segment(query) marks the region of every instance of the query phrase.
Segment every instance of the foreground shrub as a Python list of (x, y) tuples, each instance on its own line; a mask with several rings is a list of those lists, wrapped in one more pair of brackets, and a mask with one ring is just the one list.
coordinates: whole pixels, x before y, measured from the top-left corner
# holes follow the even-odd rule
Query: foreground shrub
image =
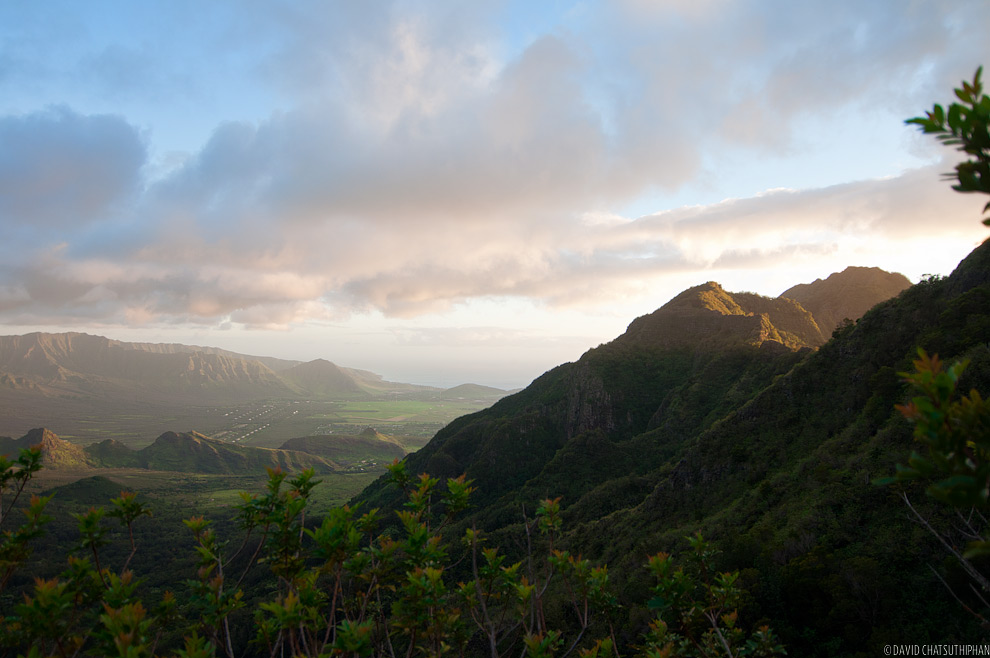
[[(181, 644), (169, 654), (178, 657), (262, 655), (279, 656), (432, 656), (476, 654), (545, 658), (578, 655), (592, 658), (622, 655), (611, 620), (617, 604), (609, 589), (608, 570), (556, 546), (562, 527), (559, 500), (544, 500), (523, 528), (530, 540), (523, 560), (512, 563), (476, 529), (468, 529), (462, 538), (462, 563), (452, 565), (446, 530), (457, 514), (467, 508), (473, 487), (463, 476), (443, 482), (425, 474), (410, 478), (402, 461), (390, 466), (390, 480), (407, 491), (407, 503), (395, 514), (399, 526), (381, 531), (383, 515), (346, 506), (332, 510), (318, 524), (306, 523), (307, 498), (318, 483), (310, 470), (293, 477), (279, 470), (269, 470), (267, 486), (262, 494), (243, 494), (237, 515), (245, 535), (233, 551), (204, 517), (184, 520), (195, 541), (196, 568), (182, 601), (168, 591), (149, 608), (137, 594), (140, 579), (128, 568), (137, 551), (132, 526), (151, 512), (129, 491), (112, 500), (110, 509), (94, 508), (75, 516), (80, 538), (62, 573), (56, 578), (36, 580), (21, 602), (0, 616), (0, 645), (27, 657), (97, 655), (133, 658), (157, 655), (166, 634), (181, 629)], [(766, 627), (748, 635), (738, 625), (736, 606), (741, 594), (736, 574), (711, 572), (712, 548), (699, 536), (692, 539), (691, 572), (672, 566), (672, 557), (663, 553), (649, 558), (647, 567), (656, 576), (655, 597), (649, 604), (655, 617), (638, 646), (627, 649), (648, 656), (771, 656), (785, 653)], [(3, 528), (0, 563), (7, 578), (30, 557), (30, 541), (44, 532), (46, 498), (33, 497), (23, 511), (27, 517), (13, 529)], [(14, 461), (0, 460), (2, 524), (12, 525), (9, 517), (26, 484), (40, 468), (40, 451), (32, 447)], [(239, 642), (234, 614), (246, 607), (245, 578), (262, 564), (268, 570), (273, 593), (252, 608), (253, 635), (248, 643)], [(130, 551), (118, 570), (104, 563), (108, 519), (116, 519), (127, 531)], [(570, 613), (562, 628), (550, 628), (545, 609), (551, 598)], [(469, 581), (453, 581), (452, 569), (471, 575)], [(547, 548), (536, 555), (534, 543)]]

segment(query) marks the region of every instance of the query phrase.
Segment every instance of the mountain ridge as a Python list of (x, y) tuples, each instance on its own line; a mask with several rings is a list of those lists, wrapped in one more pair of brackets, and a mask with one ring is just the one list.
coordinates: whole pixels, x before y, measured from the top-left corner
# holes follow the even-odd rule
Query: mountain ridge
[(758, 346), (767, 341), (773, 341), (791, 349), (806, 347), (819, 347), (825, 340), (813, 316), (796, 301), (785, 298), (771, 298), (749, 293), (728, 293), (718, 282), (711, 281), (704, 284), (687, 289), (653, 312), (635, 319), (616, 341), (649, 344), (655, 347), (697, 347), (701, 343), (708, 347), (750, 344)]
[[(970, 358), (965, 386), (990, 387), (990, 244), (982, 245), (946, 279), (921, 282), (876, 305), (865, 314), (835, 328), (817, 350), (800, 344), (811, 314), (795, 300), (753, 299), (711, 283), (689, 289), (660, 309), (633, 321), (623, 335), (545, 373), (526, 389), (482, 411), (455, 420), (407, 460), (408, 473), (445, 477), (467, 476), (477, 488), (473, 507), (449, 530), (453, 538), (473, 527), (510, 553), (508, 560), (526, 559), (511, 547), (528, 545), (522, 516), (543, 498), (559, 498), (566, 531), (556, 543), (575, 554), (607, 563), (617, 592), (633, 601), (650, 597), (640, 571), (648, 553), (684, 551), (686, 538), (698, 531), (724, 550), (718, 570), (738, 570), (753, 596), (751, 616), (772, 620), (792, 655), (867, 655), (891, 640), (921, 642), (937, 637), (966, 637), (973, 629), (969, 618), (958, 612), (925, 565), (945, 562), (940, 544), (904, 518), (903, 503), (870, 480), (890, 473), (911, 449), (911, 429), (893, 407), (907, 396), (897, 373), (909, 370), (918, 345), (947, 359)], [(401, 508), (402, 496), (380, 478), (351, 502), (388, 510)], [(842, 296), (842, 286), (826, 280), (824, 288)], [(787, 313), (789, 338), (776, 326)], [(937, 510), (915, 500), (937, 519)]]
[[(702, 431), (792, 368), (826, 340), (811, 314), (796, 301), (786, 298), (771, 298), (749, 293), (730, 293), (713, 281), (685, 290), (652, 313), (634, 319), (622, 335), (585, 353), (578, 361), (557, 366), (535, 380), (527, 389), (498, 401), (489, 409), (457, 419), (442, 430), (425, 446), (408, 458), (412, 469), (450, 478), (465, 473), (476, 481), (490, 509), (498, 508), (501, 497), (518, 489), (555, 462), (567, 463), (569, 451), (601, 450), (606, 445), (620, 453), (619, 445), (656, 428), (682, 436)], [(591, 481), (605, 481), (609, 474), (606, 469), (591, 470), (584, 475)], [(497, 516), (485, 520), (485, 527), (497, 527), (505, 518)], [(369, 490), (375, 505), (385, 505), (385, 500), (376, 497), (374, 485)], [(560, 483), (566, 491), (580, 478)]]
[(83, 400), (88, 398), (140, 400), (163, 395), (199, 403), (216, 403), (270, 398), (365, 399), (392, 393), (417, 394), (440, 392), (438, 388), (386, 381), (380, 375), (364, 370), (341, 367), (323, 359), (301, 362), (245, 355), (220, 349), (176, 344), (130, 343), (79, 332), (53, 333), (34, 332), (29, 334), (0, 337), (0, 394), (71, 398)]
[(46, 428), (35, 428), (17, 440), (0, 436), (0, 454), (15, 455), (21, 449), (37, 446), (41, 448), (42, 462), (47, 468), (60, 469), (140, 468), (149, 470), (217, 474), (256, 474), (269, 467), (297, 472), (309, 467), (320, 473), (332, 473), (340, 470), (340, 466), (328, 459), (311, 453), (295, 450), (240, 446), (212, 439), (194, 431), (181, 433), (170, 431), (164, 432), (150, 445), (138, 450), (133, 450), (112, 438), (83, 447), (64, 440)]
[(876, 297), (890, 298), (894, 297), (910, 286), (911, 282), (901, 274), (887, 272), (875, 267), (862, 267), (850, 266), (841, 272), (833, 273), (825, 279), (817, 279), (811, 283), (795, 285), (781, 293), (780, 297), (796, 300), (815, 317), (825, 337), (829, 337), (844, 319), (856, 320), (876, 304)]
[[(55, 334), (37, 332), (20, 336), (0, 336), (0, 395), (14, 402), (25, 397), (35, 398), (148, 400), (163, 396), (198, 403), (222, 403), (270, 398), (367, 399), (382, 395), (439, 393), (444, 389), (385, 381), (380, 375), (364, 370), (342, 367), (320, 358), (305, 362), (240, 354), (218, 348), (166, 343), (131, 343), (78, 332)], [(699, 340), (711, 349), (752, 345), (791, 350), (822, 345), (837, 323), (836, 316), (857, 316), (869, 305), (899, 292), (908, 281), (902, 276), (874, 268), (848, 268), (823, 280), (791, 287), (781, 297), (771, 298), (749, 293), (729, 293), (713, 281), (686, 290), (654, 312), (634, 320), (618, 340), (632, 343), (646, 341), (669, 347), (699, 347)], [(498, 398), (498, 391), (463, 385), (450, 396)]]

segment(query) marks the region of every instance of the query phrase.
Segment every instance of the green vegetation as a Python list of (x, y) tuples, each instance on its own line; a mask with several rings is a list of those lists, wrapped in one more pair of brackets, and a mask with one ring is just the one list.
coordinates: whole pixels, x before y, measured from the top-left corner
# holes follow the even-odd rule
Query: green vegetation
[(406, 451), (398, 441), (379, 433), (369, 426), (357, 436), (331, 435), (300, 437), (286, 441), (280, 448), (284, 450), (298, 451), (321, 457), (346, 467), (365, 467), (370, 468), (381, 466), (405, 455)]
[[(957, 391), (960, 376), (966, 366), (965, 360), (945, 369), (938, 357), (930, 357), (921, 349), (912, 373), (902, 373), (918, 394), (907, 404), (897, 407), (913, 425), (915, 440), (927, 448), (927, 456), (912, 452), (907, 466), (899, 465), (895, 476), (878, 480), (878, 485), (920, 481), (927, 484), (926, 494), (958, 511), (958, 522), (949, 528), (935, 528), (939, 524), (919, 513), (905, 492), (901, 494), (906, 505), (919, 522), (934, 535), (954, 558), (972, 582), (968, 591), (957, 592), (939, 575), (953, 597), (986, 628), (990, 610), (985, 598), (990, 592), (990, 579), (981, 570), (978, 560), (990, 554), (990, 530), (985, 514), (990, 507), (990, 408), (975, 389), (961, 397)], [(959, 547), (964, 541), (966, 550)]]
[[(982, 71), (980, 66), (974, 75), (972, 82), (963, 82), (961, 87), (955, 90), (955, 95), (962, 103), (952, 103), (947, 110), (937, 103), (926, 116), (909, 119), (907, 123), (917, 125), (926, 133), (933, 134), (946, 145), (954, 146), (969, 157), (955, 167), (955, 173), (946, 175), (958, 181), (952, 188), (963, 193), (975, 192), (990, 194), (990, 98), (984, 93), (981, 79)], [(984, 212), (990, 212), (990, 201), (984, 208)], [(990, 217), (983, 221), (990, 227)]]
[(290, 438), (326, 434), (356, 435), (370, 425), (384, 434), (398, 438), (407, 450), (415, 450), (425, 444), (434, 434), (456, 418), (490, 406), (494, 400), (483, 396), (441, 400), (435, 392), (429, 399), (410, 399), (406, 397), (355, 402), (326, 400), (261, 400), (218, 405), (170, 404), (164, 399), (141, 406), (146, 413), (126, 413), (130, 405), (126, 400), (88, 402), (60, 401), (56, 404), (45, 398), (23, 404), (19, 401), (9, 403), (9, 415), (3, 419), (8, 427), (37, 423), (40, 418), (61, 437), (83, 445), (99, 442), (111, 438), (135, 450), (151, 444), (164, 428), (194, 428), (205, 435), (228, 442), (259, 447), (277, 448)]
[[(951, 507), (987, 509), (990, 505), (990, 408), (975, 389), (967, 395), (958, 396), (958, 382), (968, 362), (963, 361), (946, 368), (937, 356), (930, 357), (921, 349), (913, 373), (902, 373), (919, 395), (897, 409), (914, 425), (914, 439), (929, 449), (926, 457), (913, 451), (908, 466), (899, 466), (894, 481), (901, 482), (920, 480), (933, 482), (926, 487), (927, 494)], [(980, 545), (981, 551), (989, 547)]]
[[(545, 500), (525, 523), (530, 542), (526, 560), (511, 564), (473, 528), (462, 539), (471, 556), (468, 579), (452, 586), (445, 574), (454, 568), (441, 530), (468, 507), (472, 484), (462, 477), (444, 483), (425, 475), (412, 479), (398, 460), (390, 469), (391, 479), (406, 490), (407, 503), (397, 516), (404, 530), (396, 537), (375, 532), (381, 518), (374, 510), (363, 514), (348, 506), (333, 508), (319, 524), (306, 523), (307, 503), (318, 482), (308, 470), (291, 479), (280, 470), (270, 470), (264, 494), (244, 495), (236, 513), (245, 540), (232, 552), (212, 523), (197, 515), (183, 521), (194, 538), (194, 568), (180, 593), (161, 591), (153, 608), (144, 605), (148, 593), (129, 567), (139, 553), (138, 521), (153, 512), (132, 493), (124, 492), (111, 500), (112, 508), (93, 507), (74, 515), (79, 538), (64, 570), (54, 577), (38, 577), (15, 605), (6, 600), (0, 621), (0, 645), (27, 657), (90, 655), (131, 657), (160, 655), (163, 650), (178, 658), (242, 655), (250, 645), (262, 655), (325, 656), (425, 656), (464, 655), (473, 636), (482, 639), (491, 658), (521, 654), (533, 658), (622, 655), (610, 617), (615, 608), (607, 570), (557, 547), (562, 524), (558, 501)], [(650, 608), (657, 610), (639, 649), (646, 656), (772, 656), (786, 653), (766, 626), (748, 635), (739, 625), (736, 606), (745, 593), (736, 583), (739, 573), (711, 573), (712, 551), (700, 536), (692, 540), (693, 556), (701, 572), (696, 579), (671, 568), (670, 555), (656, 555), (648, 563), (657, 580)], [(10, 573), (28, 558), (27, 543), (49, 519), (43, 511), (50, 498), (33, 498), (26, 522), (6, 533), (0, 552)], [(18, 494), (40, 467), (40, 449), (25, 449), (16, 463), (0, 463), (0, 482)], [(117, 519), (125, 537), (121, 551), (110, 558), (107, 519)], [(78, 488), (83, 497), (102, 490), (106, 483), (96, 480)], [(553, 607), (563, 604), (571, 610), (564, 625)], [(261, 580), (248, 578), (264, 564), (267, 575)]]
[[(927, 448), (927, 456), (912, 451), (907, 467), (899, 464), (895, 476), (879, 479), (878, 484), (925, 482), (928, 495), (956, 511), (958, 521), (949, 527), (919, 512), (911, 502), (907, 492), (901, 494), (903, 501), (917, 520), (937, 538), (969, 580), (968, 588), (954, 587), (937, 570), (932, 569), (957, 602), (986, 628), (990, 617), (990, 581), (980, 563), (990, 554), (990, 525), (985, 514), (990, 510), (990, 408), (975, 388), (967, 395), (958, 395), (962, 375), (970, 363), (970, 359), (963, 359), (946, 368), (938, 356), (930, 356), (919, 347), (919, 358), (914, 361), (914, 371), (901, 374), (918, 395), (898, 409), (914, 427), (914, 439)], [(954, 189), (961, 192), (990, 192), (990, 97), (982, 93), (981, 68), (976, 71), (972, 83), (966, 82), (954, 92), (961, 103), (952, 103), (947, 112), (938, 104), (924, 117), (911, 118), (907, 123), (919, 125), (924, 132), (936, 134), (943, 143), (956, 146), (971, 158), (956, 166)], [(986, 321), (974, 321), (967, 311), (955, 316), (965, 319), (966, 334), (986, 334)], [(970, 295), (968, 308), (986, 301), (985, 295)], [(959, 546), (964, 543), (968, 546), (964, 551)], [(983, 212), (990, 210), (989, 202)]]

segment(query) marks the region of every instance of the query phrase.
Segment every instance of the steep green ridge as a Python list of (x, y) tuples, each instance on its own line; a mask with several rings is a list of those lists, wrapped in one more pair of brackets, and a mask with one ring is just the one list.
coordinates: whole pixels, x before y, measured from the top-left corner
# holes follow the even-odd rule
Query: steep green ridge
[(21, 449), (33, 446), (40, 446), (42, 454), (42, 462), (46, 468), (64, 468), (85, 467), (90, 465), (90, 459), (83, 447), (65, 441), (49, 430), (44, 428), (37, 428), (30, 431), (19, 439), (15, 440), (8, 437), (0, 437), (0, 454), (11, 456), (16, 456)]
[[(561, 496), (570, 550), (607, 562), (620, 590), (632, 600), (646, 593), (634, 576), (649, 552), (683, 549), (684, 537), (701, 529), (724, 549), (724, 569), (741, 569), (753, 596), (746, 614), (771, 620), (796, 655), (877, 655), (884, 644), (965, 639), (975, 626), (932, 576), (926, 564), (941, 565), (945, 554), (924, 530), (906, 520), (903, 503), (870, 480), (890, 473), (912, 447), (908, 426), (892, 408), (906, 396), (896, 372), (909, 369), (917, 345), (950, 359), (971, 358), (967, 384), (987, 390), (990, 378), (990, 245), (975, 250), (948, 279), (926, 281), (879, 305), (816, 350), (796, 348), (815, 345), (814, 319), (796, 302), (727, 293), (713, 282), (687, 291), (656, 312), (635, 320), (623, 336), (543, 375), (527, 389), (449, 425), (425, 447), (408, 458), (410, 472), (449, 476), (465, 473), (479, 486), (475, 507), (452, 533), (473, 524), (494, 534), (493, 544), (525, 545), (519, 520), (540, 498)], [(374, 506), (396, 507), (396, 495), (379, 481), (358, 497)]]
[[(666, 461), (639, 478), (626, 478), (588, 492), (568, 510), (577, 546), (626, 572), (648, 548), (677, 546), (685, 535), (700, 529), (724, 546), (732, 567), (750, 575), (760, 612), (770, 618), (800, 655), (841, 655), (898, 641), (932, 642), (968, 637), (971, 620), (929, 572), (927, 564), (946, 566), (945, 579), (954, 580), (956, 569), (930, 535), (907, 519), (903, 503), (870, 480), (891, 473), (912, 448), (909, 427), (892, 406), (904, 401), (905, 391), (896, 373), (909, 369), (917, 345), (949, 359), (971, 358), (966, 385), (987, 390), (990, 379), (990, 249), (986, 244), (975, 251), (948, 280), (918, 284), (890, 302), (879, 305), (757, 395), (703, 431), (679, 442)], [(599, 513), (617, 494), (632, 488), (648, 494), (606, 517)], [(676, 438), (661, 429), (640, 438), (653, 448), (670, 444)], [(924, 494), (914, 491), (915, 504), (925, 506)], [(938, 520), (942, 512), (929, 508), (926, 513)]]
[[(564, 364), (544, 374), (523, 391), (497, 402), (490, 409), (457, 419), (409, 459), (412, 469), (448, 477), (465, 472), (480, 488), (478, 519), (485, 527), (497, 527), (513, 515), (503, 496), (567, 495), (570, 503), (585, 491), (621, 475), (647, 471), (663, 461), (666, 452), (645, 451), (638, 437), (659, 426), (678, 441), (711, 425), (787, 371), (804, 356), (804, 349), (824, 342), (812, 316), (793, 300), (768, 298), (748, 293), (729, 293), (712, 281), (685, 291), (653, 313), (634, 320), (624, 334), (612, 342), (588, 351), (575, 363)], [(370, 489), (368, 496), (377, 502), (386, 502), (389, 494)]]
[(39, 428), (16, 440), (0, 436), (0, 454), (15, 455), (21, 449), (40, 444), (44, 466), (51, 468), (140, 468), (154, 470), (217, 474), (257, 474), (265, 469), (279, 467), (284, 470), (295, 471), (311, 468), (321, 473), (329, 473), (340, 469), (333, 461), (319, 455), (288, 449), (271, 449), (236, 445), (211, 439), (195, 432), (187, 433), (164, 432), (151, 445), (135, 451), (112, 439), (83, 447), (63, 440), (47, 429)]

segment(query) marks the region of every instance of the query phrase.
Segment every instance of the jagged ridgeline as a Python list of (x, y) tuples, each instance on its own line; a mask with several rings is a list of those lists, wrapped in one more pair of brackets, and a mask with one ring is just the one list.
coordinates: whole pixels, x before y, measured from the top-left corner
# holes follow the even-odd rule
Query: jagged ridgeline
[[(727, 291), (713, 282), (686, 291), (657, 311), (633, 321), (624, 335), (544, 374), (525, 390), (447, 426), (428, 445), (408, 458), (410, 472), (473, 478), (479, 490), (459, 529), (473, 525), (493, 533), (493, 545), (524, 545), (519, 520), (540, 498), (561, 496), (570, 550), (607, 562), (624, 598), (641, 601), (646, 592), (637, 572), (649, 552), (684, 549), (684, 537), (700, 529), (725, 551), (723, 569), (739, 569), (753, 597), (742, 612), (752, 620), (769, 619), (795, 655), (846, 655), (894, 642), (934, 642), (971, 637), (975, 625), (930, 573), (927, 564), (942, 565), (945, 555), (927, 533), (907, 520), (901, 500), (870, 481), (889, 474), (911, 449), (911, 428), (892, 407), (908, 396), (897, 372), (910, 370), (918, 346), (949, 359), (970, 358), (965, 385), (986, 389), (990, 379), (990, 247), (982, 245), (949, 277), (912, 286), (903, 277), (868, 268), (855, 268), (792, 290), (775, 299)], [(395, 492), (378, 481), (358, 498), (371, 506), (393, 508), (401, 504)], [(899, 292), (857, 319), (864, 310)]]
[(215, 474), (262, 474), (265, 468), (279, 468), (296, 472), (310, 467), (319, 473), (329, 473), (339, 470), (339, 466), (326, 456), (307, 452), (300, 449), (271, 449), (241, 446), (211, 439), (196, 432), (185, 433), (165, 432), (151, 444), (139, 450), (134, 450), (111, 438), (84, 447), (61, 439), (51, 431), (40, 427), (15, 440), (0, 436), (0, 454), (16, 455), (21, 449), (40, 444), (42, 455), (42, 461), (46, 468), (140, 468), (149, 470)]
[[(547, 372), (521, 393), (502, 400), (489, 409), (454, 421), (408, 461), (411, 469), (449, 477), (464, 472), (479, 485), (477, 520), (490, 529), (512, 521), (519, 513), (506, 507), (503, 494), (520, 501), (559, 494), (571, 505), (600, 484), (664, 461), (670, 449), (680, 449), (685, 438), (699, 433), (743, 404), (827, 341), (814, 316), (795, 300), (786, 297), (770, 298), (750, 293), (729, 293), (714, 281), (685, 290), (654, 313), (635, 319), (620, 338), (586, 352), (578, 362), (565, 364)], [(905, 277), (873, 268), (852, 268), (804, 287), (845, 318), (856, 318), (861, 299), (872, 294), (875, 305), (911, 285)], [(853, 306), (844, 305), (851, 279), (858, 279), (866, 293), (857, 295)], [(609, 509), (625, 505), (613, 495), (606, 504)], [(365, 495), (376, 497), (374, 486)]]

